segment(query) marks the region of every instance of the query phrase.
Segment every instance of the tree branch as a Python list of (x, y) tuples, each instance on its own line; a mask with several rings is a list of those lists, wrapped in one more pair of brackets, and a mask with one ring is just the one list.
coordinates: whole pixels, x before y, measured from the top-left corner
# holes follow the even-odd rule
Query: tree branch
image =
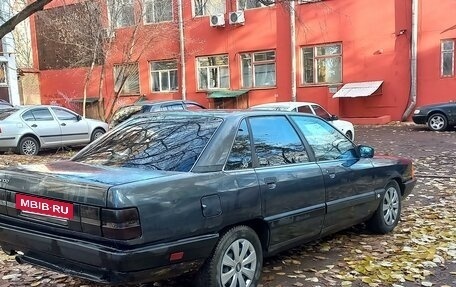
[(22, 10), (0, 26), (0, 39), (10, 32), (21, 22), (36, 12), (41, 10), (45, 7), (44, 6), (51, 2), (53, 0), (38, 0), (28, 5)]

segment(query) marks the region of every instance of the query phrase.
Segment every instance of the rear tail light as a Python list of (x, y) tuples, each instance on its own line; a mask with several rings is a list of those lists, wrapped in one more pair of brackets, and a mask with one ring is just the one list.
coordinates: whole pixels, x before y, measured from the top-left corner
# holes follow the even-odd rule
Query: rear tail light
[(137, 238), (141, 236), (142, 234), (138, 210), (135, 208), (130, 208), (126, 209), (101, 209), (101, 218), (102, 236), (108, 238), (120, 240), (128, 240)]

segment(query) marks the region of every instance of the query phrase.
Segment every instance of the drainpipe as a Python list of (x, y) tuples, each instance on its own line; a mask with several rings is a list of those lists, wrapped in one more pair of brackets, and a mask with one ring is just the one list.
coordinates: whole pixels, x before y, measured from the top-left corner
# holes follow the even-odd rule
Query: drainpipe
[(295, 6), (295, 1), (290, 1), (290, 14), (291, 46), (291, 100), (296, 103), (297, 98), (296, 93), (297, 95), (296, 88), (296, 46), (296, 23), (295, 10), (296, 4)]
[(183, 5), (182, 0), (177, 0), (178, 8), (178, 15), (179, 29), (180, 51), (181, 73), (181, 82), (182, 96), (182, 100), (186, 100), (186, 73), (185, 54), (185, 50), (184, 33), (183, 12)]
[(402, 117), (402, 121), (406, 121), (414, 109), (416, 105), (417, 97), (417, 52), (418, 30), (418, 0), (412, 0), (412, 21), (411, 46), (411, 50), (410, 69), (411, 75), (410, 90), (409, 105), (405, 111)]

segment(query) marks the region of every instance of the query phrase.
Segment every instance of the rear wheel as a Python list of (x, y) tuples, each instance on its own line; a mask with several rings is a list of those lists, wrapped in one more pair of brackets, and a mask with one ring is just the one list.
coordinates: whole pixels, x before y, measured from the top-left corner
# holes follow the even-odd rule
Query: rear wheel
[(438, 113), (431, 115), (428, 119), (427, 124), (430, 129), (434, 131), (442, 131), (446, 129), (448, 125), (448, 123), (447, 119), (445, 115), (440, 113)]
[(221, 237), (212, 255), (205, 263), (199, 272), (197, 280), (197, 286), (202, 287), (210, 286), (217, 287), (254, 287), (258, 284), (261, 274), (263, 259), (261, 243), (256, 233), (250, 228), (246, 226), (238, 226), (231, 229)]
[(39, 151), (39, 144), (37, 140), (35, 138), (31, 137), (25, 137), (20, 140), (20, 141), (17, 147), (17, 152), (22, 155), (37, 155)]
[(105, 132), (103, 129), (99, 128), (98, 128), (94, 130), (91, 137), (91, 142), (92, 142), (102, 136)]
[(371, 219), (367, 222), (367, 226), (374, 232), (381, 234), (385, 234), (391, 232), (397, 225), (399, 221), (401, 213), (401, 193), (400, 188), (398, 184), (395, 180), (391, 180), (385, 187), (385, 192), (382, 197), (382, 200), (378, 208)]

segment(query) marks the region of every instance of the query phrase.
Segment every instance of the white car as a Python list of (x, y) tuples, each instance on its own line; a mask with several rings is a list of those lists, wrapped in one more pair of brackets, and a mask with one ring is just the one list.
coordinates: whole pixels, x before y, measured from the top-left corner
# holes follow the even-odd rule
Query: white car
[(6, 151), (13, 150), (19, 154), (28, 155), (35, 155), (43, 148), (55, 148), (65, 146), (87, 144), (104, 134), (108, 129), (108, 125), (104, 122), (96, 120), (83, 118), (78, 114), (68, 109), (59, 106), (38, 105), (34, 106), (18, 106), (0, 110), (0, 151)]
[(309, 102), (273, 102), (275, 103), (270, 103), (253, 106), (249, 109), (266, 110), (272, 110), (293, 111), (312, 114), (316, 115), (326, 120), (332, 124), (336, 128), (349, 138), (350, 140), (354, 140), (354, 127), (352, 123), (344, 120), (339, 120), (338, 117), (327, 112), (324, 108), (319, 105), (315, 103)]

